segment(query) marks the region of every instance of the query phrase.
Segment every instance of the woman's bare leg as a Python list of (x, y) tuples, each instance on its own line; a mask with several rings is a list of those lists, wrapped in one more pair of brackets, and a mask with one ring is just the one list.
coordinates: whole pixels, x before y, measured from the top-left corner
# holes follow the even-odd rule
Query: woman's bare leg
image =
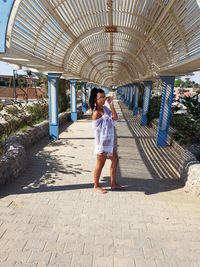
[(114, 188), (119, 187), (119, 186), (116, 181), (117, 172), (118, 160), (118, 156), (115, 150), (113, 151), (113, 155), (114, 156), (110, 157), (111, 163), (110, 170), (111, 184), (111, 188)]
[(103, 166), (104, 166), (106, 160), (106, 156), (102, 154), (101, 155), (97, 155), (97, 160), (96, 165), (94, 171), (94, 190), (97, 192), (104, 193), (108, 192), (106, 190), (102, 188), (99, 184), (99, 181)]

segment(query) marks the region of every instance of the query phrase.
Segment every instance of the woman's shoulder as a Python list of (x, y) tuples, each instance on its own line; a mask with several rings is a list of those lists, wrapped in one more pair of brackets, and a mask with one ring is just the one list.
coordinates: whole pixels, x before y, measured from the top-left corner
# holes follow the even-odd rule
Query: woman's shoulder
[(112, 113), (110, 109), (106, 106), (104, 104), (104, 108), (103, 106), (104, 110), (104, 112), (109, 115), (113, 114)]
[(98, 110), (94, 110), (96, 111), (93, 111), (92, 116), (92, 120), (96, 120), (102, 117), (102, 115)]

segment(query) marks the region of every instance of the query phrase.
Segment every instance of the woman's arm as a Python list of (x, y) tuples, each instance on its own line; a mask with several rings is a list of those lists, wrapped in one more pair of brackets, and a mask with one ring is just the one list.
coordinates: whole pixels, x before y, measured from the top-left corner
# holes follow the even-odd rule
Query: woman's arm
[(118, 119), (118, 115), (115, 109), (113, 102), (113, 98), (112, 97), (108, 97), (107, 101), (109, 105), (110, 109), (112, 113), (112, 118), (113, 120), (117, 120)]
[(92, 120), (96, 120), (100, 118), (101, 116), (102, 118), (102, 114), (95, 110), (92, 115)]

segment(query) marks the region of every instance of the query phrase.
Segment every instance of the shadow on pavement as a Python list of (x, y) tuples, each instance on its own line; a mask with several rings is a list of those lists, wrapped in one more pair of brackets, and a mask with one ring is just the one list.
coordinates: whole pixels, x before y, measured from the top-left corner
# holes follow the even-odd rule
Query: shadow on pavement
[[(138, 178), (132, 178), (123, 176), (123, 177), (120, 176), (120, 172), (119, 170), (117, 182), (118, 183), (124, 187), (124, 190), (119, 190), (115, 192), (132, 192), (130, 191), (139, 192), (143, 192), (147, 195), (159, 193), (169, 191), (176, 190), (183, 187), (183, 182), (180, 180), (173, 180), (169, 179), (161, 180), (150, 179)], [(101, 180), (104, 184), (103, 186), (109, 186), (110, 177), (108, 176), (104, 176)]]
[[(8, 195), (17, 194), (22, 194), (54, 191), (71, 190), (91, 188), (93, 187), (93, 183), (84, 183), (84, 179), (77, 179), (77, 176), (82, 174), (87, 175), (91, 173), (91, 170), (83, 169), (79, 163), (74, 164), (70, 163), (70, 159), (74, 159), (75, 157), (69, 154), (67, 156), (65, 153), (61, 154), (61, 147), (66, 146), (70, 146), (74, 149), (78, 149), (78, 146), (73, 145), (70, 140), (60, 139), (56, 141), (53, 141), (47, 137), (46, 137), (37, 144), (30, 149), (27, 153), (28, 159), (28, 165), (26, 170), (22, 173), (18, 179), (9, 182), (5, 185), (1, 186), (0, 198), (4, 197)], [(66, 175), (70, 176), (70, 181), (68, 185), (66, 185), (68, 179), (62, 177)], [(56, 153), (59, 152), (59, 156), (57, 158)], [(66, 184), (62, 184), (63, 180), (65, 180), (64, 183)]]
[[(74, 145), (70, 140), (77, 139), (94, 139), (92, 138), (61, 138), (59, 140), (53, 141), (48, 138), (44, 138), (41, 142), (33, 147), (28, 152), (28, 159), (29, 163), (26, 170), (20, 177), (20, 178), (3, 186), (0, 195), (0, 197), (4, 197), (8, 195), (44, 192), (62, 191), (82, 189), (92, 188), (94, 183), (84, 183), (84, 180), (76, 177), (81, 175), (86, 176), (91, 175), (92, 170), (83, 169), (79, 163), (74, 164), (70, 163), (70, 159), (76, 158), (73, 153), (66, 155), (65, 153), (61, 154), (59, 149), (64, 146), (70, 147), (74, 149), (78, 149), (78, 146)], [(119, 138), (125, 138), (134, 140), (142, 160), (150, 173), (152, 178), (139, 177), (130, 173), (130, 177), (126, 175), (122, 176), (122, 171), (118, 168), (118, 173), (119, 183), (128, 186), (124, 192), (133, 191), (142, 191), (146, 194), (153, 194), (166, 191), (175, 190), (184, 186), (183, 180), (178, 179), (179, 171), (178, 169), (179, 163), (178, 155), (173, 154), (170, 147), (159, 149), (155, 143), (155, 137), (149, 129), (142, 128), (140, 131), (141, 126), (135, 120), (134, 127), (130, 124), (128, 111), (123, 109), (124, 117), (133, 136), (119, 136)], [(109, 186), (109, 177), (105, 176), (100, 180), (104, 183), (101, 185), (105, 187)], [(70, 122), (60, 128), (60, 132), (67, 131), (67, 129), (71, 123)], [(66, 175), (66, 177), (70, 177), (70, 180), (61, 178), (62, 175)], [(137, 160), (129, 163), (130, 164), (137, 164)], [(126, 158), (121, 157), (121, 161), (125, 162)], [(55, 156), (57, 152), (59, 152), (59, 157)], [(122, 121), (122, 116), (120, 118)]]
[[(158, 147), (156, 144), (156, 132), (151, 128), (145, 127), (140, 125), (139, 117), (133, 117), (131, 112), (123, 103), (119, 103), (122, 111), (122, 115), (125, 120), (133, 138), (140, 155), (141, 159), (145, 165), (151, 175), (152, 179), (147, 179), (136, 177), (132, 177), (130, 173), (130, 177), (125, 177), (121, 175), (122, 171), (119, 167), (118, 176), (124, 183), (128, 185), (127, 191), (144, 191), (145, 194), (153, 194), (166, 191), (175, 190), (184, 187), (184, 181), (180, 177), (180, 173), (182, 161), (179, 154), (170, 146), (162, 147)], [(129, 136), (118, 136), (118, 138), (127, 138), (127, 144), (128, 142)], [(133, 161), (133, 165), (137, 164), (137, 160)], [(123, 158), (120, 160), (124, 161), (127, 159)]]

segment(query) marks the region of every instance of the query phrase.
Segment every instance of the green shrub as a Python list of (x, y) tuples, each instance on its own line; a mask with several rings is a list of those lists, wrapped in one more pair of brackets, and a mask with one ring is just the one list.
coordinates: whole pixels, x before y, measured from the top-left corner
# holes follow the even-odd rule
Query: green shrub
[(48, 106), (46, 101), (44, 100), (40, 100), (39, 102), (35, 103), (30, 106), (23, 106), (18, 103), (13, 102), (13, 104), (6, 107), (5, 109), (7, 113), (2, 116), (6, 121), (7, 123), (6, 125), (0, 124), (0, 155), (2, 155), (3, 151), (3, 143), (8, 137), (17, 132), (26, 129), (31, 126), (40, 122), (48, 118)]
[(153, 120), (160, 117), (159, 116), (159, 115), (161, 103), (161, 96), (155, 96), (151, 98), (149, 110), (147, 113), (147, 124), (150, 125)]
[[(188, 145), (194, 143), (200, 143), (200, 102), (199, 104), (198, 99), (196, 96), (192, 98), (185, 98), (183, 103), (187, 108), (187, 113), (185, 114), (174, 114), (172, 113), (171, 125), (175, 130), (174, 134), (174, 139), (180, 143), (181, 144)], [(161, 96), (156, 96), (151, 99), (150, 108), (148, 114), (147, 112), (148, 124), (149, 126), (153, 120), (159, 118), (159, 115), (161, 103)]]
[(67, 86), (69, 86), (69, 83), (66, 82), (66, 80), (62, 79), (59, 80), (58, 91), (58, 101), (59, 113), (66, 111), (69, 105), (69, 100), (66, 93), (67, 89)]
[(173, 114), (172, 117), (171, 123), (172, 127), (174, 127), (176, 131), (174, 135), (175, 140), (179, 141), (180, 143), (185, 145), (195, 143), (200, 143), (200, 104), (198, 101), (198, 95), (191, 98), (187, 98), (183, 99), (183, 103), (187, 108), (187, 113), (185, 114)]
[(27, 106), (27, 111), (29, 112), (31, 119), (31, 123), (34, 124), (35, 124), (39, 122), (48, 118), (48, 106), (46, 102), (44, 101), (39, 101), (39, 102), (34, 104), (30, 106)]

